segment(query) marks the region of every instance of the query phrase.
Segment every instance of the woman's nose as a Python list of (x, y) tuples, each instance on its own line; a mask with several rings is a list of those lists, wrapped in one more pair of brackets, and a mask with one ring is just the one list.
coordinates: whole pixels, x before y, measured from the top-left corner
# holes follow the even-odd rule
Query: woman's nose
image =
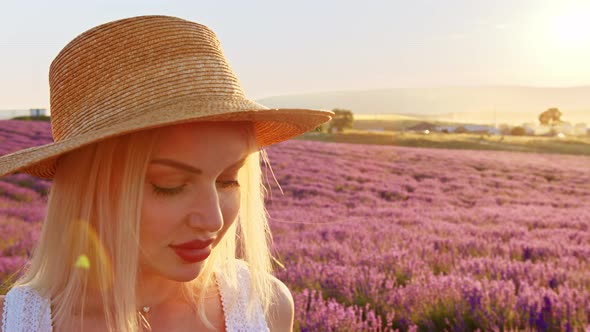
[(188, 218), (188, 225), (192, 228), (198, 229), (202, 231), (214, 233), (220, 231), (223, 226), (223, 215), (221, 209), (217, 188), (213, 185), (212, 187), (203, 188), (197, 196)]

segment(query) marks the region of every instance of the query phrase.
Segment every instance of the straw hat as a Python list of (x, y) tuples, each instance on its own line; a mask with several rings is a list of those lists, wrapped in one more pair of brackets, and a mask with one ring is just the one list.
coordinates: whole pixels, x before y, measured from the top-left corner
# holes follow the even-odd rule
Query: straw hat
[(0, 158), (0, 176), (18, 171), (44, 178), (52, 178), (55, 172), (56, 162), (61, 155), (86, 145), (111, 137), (151, 128), (191, 121), (253, 121), (257, 144), (261, 147), (280, 142), (308, 131), (329, 120), (334, 113), (328, 111), (297, 109), (270, 109), (246, 98), (236, 77), (225, 58), (215, 34), (205, 26), (178, 18), (166, 16), (139, 16), (106, 23), (84, 32), (69, 43), (52, 62), (49, 73), (52, 135), (54, 143), (22, 150)]

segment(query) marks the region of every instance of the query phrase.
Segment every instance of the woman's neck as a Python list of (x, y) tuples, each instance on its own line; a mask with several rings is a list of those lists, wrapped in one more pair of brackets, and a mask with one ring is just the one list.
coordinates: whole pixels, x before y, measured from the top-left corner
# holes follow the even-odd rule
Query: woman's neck
[[(149, 311), (185, 302), (182, 289), (184, 283), (167, 279), (157, 276), (143, 275), (138, 277), (136, 288), (136, 298), (137, 310), (141, 310), (144, 307), (150, 307)], [(102, 316), (104, 313), (104, 309), (102, 297), (98, 288), (88, 287), (84, 296), (80, 300), (84, 301), (84, 315), (93, 315)], [(75, 304), (75, 306), (72, 314), (79, 315), (82, 303)]]
[(140, 308), (147, 306), (153, 309), (164, 306), (168, 303), (176, 303), (184, 300), (182, 288), (184, 283), (167, 279), (157, 276), (148, 276), (144, 275), (139, 278), (136, 289), (137, 299), (137, 303)]

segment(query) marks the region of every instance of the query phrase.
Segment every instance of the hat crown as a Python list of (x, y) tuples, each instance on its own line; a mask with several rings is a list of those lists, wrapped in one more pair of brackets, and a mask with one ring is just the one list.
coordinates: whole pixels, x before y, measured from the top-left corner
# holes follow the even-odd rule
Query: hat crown
[(174, 17), (164, 16), (141, 16), (111, 22), (98, 26), (83, 33), (70, 42), (58, 55), (51, 64), (49, 75), (50, 89), (51, 123), (54, 140), (59, 141), (103, 129), (113, 124), (124, 122), (144, 114), (145, 110), (186, 99), (245, 98), (242, 88), (224, 56), (220, 44), (213, 31), (203, 25)]
[(247, 121), (252, 123), (256, 146), (263, 147), (289, 139), (314, 128), (331, 118), (333, 113), (328, 111), (301, 109), (272, 109), (248, 99), (244, 94), (236, 77), (226, 60), (215, 34), (205, 26), (178, 18), (166, 16), (139, 16), (106, 23), (84, 32), (64, 47), (51, 64), (49, 74), (51, 114), (51, 123), (54, 143), (30, 148), (0, 157), (0, 176), (17, 171), (48, 179), (54, 177), (60, 157), (77, 149), (110, 138), (143, 130), (196, 121)]

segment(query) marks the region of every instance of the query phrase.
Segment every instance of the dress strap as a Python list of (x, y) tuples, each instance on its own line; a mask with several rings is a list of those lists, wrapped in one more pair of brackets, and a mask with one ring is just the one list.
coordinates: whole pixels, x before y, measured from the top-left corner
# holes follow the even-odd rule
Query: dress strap
[(39, 295), (32, 289), (26, 286), (13, 287), (6, 295), (4, 303), (4, 310), (2, 320), (2, 331), (7, 332), (28, 332), (32, 331), (45, 332), (52, 332), (51, 311), (50, 302)]
[(249, 320), (247, 314), (247, 306), (251, 295), (250, 272), (246, 263), (241, 260), (236, 260), (238, 281), (236, 290), (230, 285), (221, 273), (216, 273), (216, 277), (221, 297), (225, 320), (226, 332), (232, 332), (269, 331), (263, 311), (258, 298), (255, 299), (256, 302), (252, 318)]

